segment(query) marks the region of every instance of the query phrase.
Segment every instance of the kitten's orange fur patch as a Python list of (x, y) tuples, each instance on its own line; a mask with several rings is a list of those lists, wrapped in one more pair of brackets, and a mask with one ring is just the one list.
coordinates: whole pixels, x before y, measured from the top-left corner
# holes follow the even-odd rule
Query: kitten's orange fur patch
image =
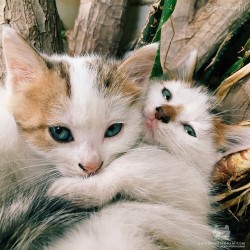
[(213, 120), (215, 134), (214, 136), (215, 142), (218, 147), (218, 148), (222, 148), (222, 149), (226, 147), (227, 141), (226, 143), (225, 133), (227, 132), (228, 128), (228, 126), (224, 124), (217, 118)]
[(168, 104), (164, 105), (161, 106), (163, 110), (164, 114), (166, 114), (170, 119), (171, 120), (175, 120), (175, 119), (180, 113), (182, 109), (182, 106), (177, 106), (167, 105)]
[[(17, 91), (12, 98), (11, 107), (13, 113), (20, 130), (27, 139), (40, 148), (44, 150), (48, 149), (54, 145), (55, 143), (48, 133), (48, 125), (49, 120), (56, 119), (54, 111), (60, 109), (62, 113), (65, 106), (69, 99), (69, 87), (66, 79), (61, 77), (60, 71), (46, 69), (42, 77), (38, 76), (35, 82), (30, 84), (26, 84), (22, 87), (22, 91)], [(49, 125), (55, 125), (54, 123)]]

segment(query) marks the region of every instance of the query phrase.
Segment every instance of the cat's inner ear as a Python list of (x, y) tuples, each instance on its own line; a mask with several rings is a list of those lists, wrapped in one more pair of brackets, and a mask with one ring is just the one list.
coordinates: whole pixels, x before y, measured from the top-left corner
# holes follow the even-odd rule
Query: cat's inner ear
[(37, 78), (41, 76), (47, 67), (45, 63), (41, 57), (22, 37), (13, 29), (8, 27), (4, 27), (2, 31), (2, 38), (3, 52), (5, 60), (6, 67), (8, 75), (10, 78), (10, 83), (13, 89), (24, 83), (30, 83), (34, 82)]
[(215, 126), (215, 127), (218, 139), (217, 140), (217, 147), (219, 155), (219, 159), (227, 155), (244, 150), (249, 149), (250, 147), (250, 126), (230, 125), (223, 125), (217, 126), (219, 125)]
[(155, 59), (158, 48), (159, 45), (156, 43), (152, 43), (154, 44), (147, 45), (139, 49), (134, 52), (123, 62), (121, 64), (118, 68), (118, 72), (119, 72), (125, 76), (129, 80), (133, 82), (139, 86), (137, 87), (142, 87), (148, 82), (152, 69)]

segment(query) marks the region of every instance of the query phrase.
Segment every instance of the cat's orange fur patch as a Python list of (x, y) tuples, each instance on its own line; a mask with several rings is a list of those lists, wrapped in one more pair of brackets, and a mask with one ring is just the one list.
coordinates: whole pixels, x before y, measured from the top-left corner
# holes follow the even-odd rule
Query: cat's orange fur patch
[(51, 70), (47, 69), (42, 76), (38, 76), (35, 82), (22, 86), (22, 91), (17, 91), (12, 98), (11, 107), (13, 114), (21, 132), (26, 139), (38, 147), (44, 150), (48, 149), (54, 145), (55, 141), (50, 136), (48, 132), (48, 125), (56, 125), (54, 124), (48, 124), (50, 120), (56, 120), (55, 114), (55, 110), (59, 110), (62, 112), (68, 101), (70, 92), (67, 78), (63, 77), (60, 70)]
[(214, 118), (214, 122), (213, 120), (215, 134), (214, 135), (215, 142), (218, 147), (222, 149), (226, 147), (226, 140), (225, 135), (228, 129), (228, 126), (224, 124), (217, 118), (215, 120)]
[(178, 106), (168, 105), (166, 104), (161, 106), (163, 110), (164, 114), (168, 115), (166, 116), (169, 117), (170, 120), (175, 120), (175, 119), (180, 113), (182, 109), (182, 106)]

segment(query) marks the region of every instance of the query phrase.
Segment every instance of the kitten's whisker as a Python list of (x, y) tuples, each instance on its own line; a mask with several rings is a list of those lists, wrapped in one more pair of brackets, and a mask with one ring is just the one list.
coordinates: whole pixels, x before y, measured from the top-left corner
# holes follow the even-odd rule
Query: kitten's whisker
[(26, 162), (31, 161), (35, 163), (37, 162), (37, 163), (41, 162), (42, 163), (46, 163), (46, 164), (50, 162), (46, 162), (46, 159), (29, 158), (14, 158), (14, 159), (7, 161), (1, 162), (1, 166), (5, 165), (6, 164), (16, 163), (20, 161), (21, 162)]
[(0, 180), (4, 179), (9, 176), (15, 173), (20, 172), (20, 171), (29, 169), (43, 166), (48, 167), (48, 165), (44, 164), (35, 164), (37, 165), (33, 165), (29, 166), (16, 169), (1, 177)]
[[(9, 191), (17, 188), (18, 186), (20, 189), (20, 184), (23, 188), (24, 183), (33, 183), (33, 185), (39, 185), (43, 186), (47, 183), (56, 178), (60, 177), (61, 175), (56, 172), (51, 171), (50, 175), (48, 175), (48, 172), (42, 171), (41, 171), (26, 177), (24, 177), (16, 181), (5, 187), (0, 190), (1, 196), (3, 196), (6, 194), (2, 191), (8, 190)], [(38, 178), (38, 177), (42, 177), (43, 178)], [(35, 180), (36, 182), (33, 181)]]

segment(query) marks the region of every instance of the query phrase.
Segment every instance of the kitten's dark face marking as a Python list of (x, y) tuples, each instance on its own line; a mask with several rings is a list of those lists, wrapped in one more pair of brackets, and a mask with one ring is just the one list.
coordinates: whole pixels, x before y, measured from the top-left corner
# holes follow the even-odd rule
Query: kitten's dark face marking
[(66, 61), (62, 61), (58, 62), (57, 61), (49, 60), (45, 58), (43, 58), (46, 65), (49, 70), (50, 71), (56, 73), (57, 75), (59, 71), (59, 77), (64, 80), (61, 82), (65, 82), (67, 87), (67, 94), (70, 98), (71, 94), (71, 86), (70, 82), (69, 67), (68, 63)]
[(181, 110), (181, 107), (179, 106), (163, 105), (164, 106), (157, 107), (155, 113), (155, 118), (158, 120), (162, 121), (164, 123), (169, 123), (171, 121), (175, 120), (176, 117)]

